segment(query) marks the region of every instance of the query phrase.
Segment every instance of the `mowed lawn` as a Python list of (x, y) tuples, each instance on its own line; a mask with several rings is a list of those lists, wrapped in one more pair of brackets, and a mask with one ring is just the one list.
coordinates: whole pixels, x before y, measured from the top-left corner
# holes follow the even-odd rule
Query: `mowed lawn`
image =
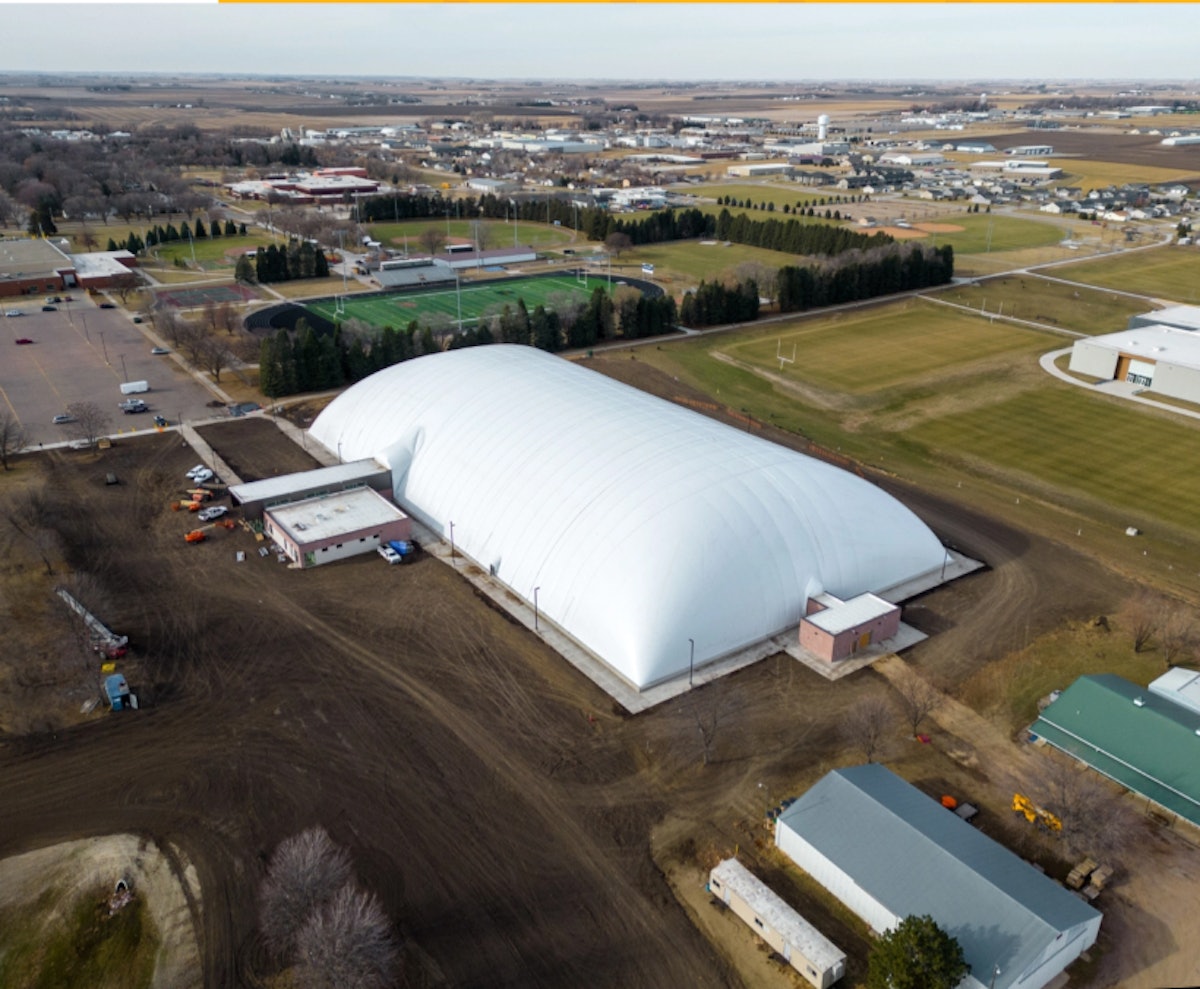
[(1048, 382), (1015, 398), (921, 423), (909, 431), (908, 439), (926, 446), (933, 457), (960, 457), (1038, 478), (1070, 495), (1077, 492), (1129, 513), (1130, 520), (1157, 518), (1192, 530), (1200, 513), (1200, 459), (1194, 455), (1200, 441), (1200, 424), (1187, 424), (1144, 412), (1132, 404), (1090, 395), (1085, 391)]
[(932, 221), (963, 227), (962, 231), (954, 232), (932, 233), (929, 239), (938, 246), (951, 244), (956, 254), (982, 254), (1049, 246), (1060, 243), (1064, 238), (1064, 231), (1050, 223), (998, 214), (976, 213), (968, 214), (949, 214)]
[(1148, 311), (1151, 307), (1149, 303), (1082, 285), (1073, 285), (1032, 276), (1006, 276), (986, 280), (978, 283), (959, 285), (933, 293), (940, 299), (977, 310), (982, 308), (988, 311), (1091, 335), (1121, 331), (1126, 327), (1130, 316)]
[(1058, 278), (1190, 304), (1200, 302), (1200, 249), (1174, 246), (1133, 252), (1098, 260), (1054, 268), (1050, 273)]
[(196, 262), (205, 270), (234, 269), (238, 255), (228, 253), (264, 248), (273, 243), (284, 245), (287, 239), (260, 229), (253, 234), (215, 238), (207, 237), (189, 242), (187, 238), (158, 245), (150, 249), (152, 256), (162, 263), (172, 266), (177, 258), (190, 263), (193, 257), (193, 248)]
[(734, 269), (743, 262), (756, 262), (772, 268), (801, 263), (802, 259), (795, 255), (739, 244), (725, 246), (725, 242), (678, 241), (637, 247), (623, 254), (614, 264), (614, 272), (619, 269), (637, 277), (641, 263), (655, 264), (655, 280), (673, 277), (692, 282), (711, 279)]
[(859, 395), (881, 391), (932, 377), (943, 371), (1002, 355), (1037, 355), (1053, 347), (1055, 340), (1044, 333), (1019, 328), (927, 302), (916, 301), (861, 314), (780, 326), (754, 338), (722, 347), (731, 356), (779, 374), (778, 352), (790, 360), (795, 349), (795, 363), (784, 363), (783, 376), (796, 377), (820, 388)]
[[(405, 327), (412, 321), (432, 317), (443, 317), (456, 323), (459, 313), (459, 296), (454, 287), (447, 288), (346, 299), (344, 316), (337, 315), (337, 303), (331, 299), (304, 303), (306, 309), (331, 321), (342, 319), (359, 319), (375, 326)], [(464, 283), (461, 288), (461, 310), (463, 323), (473, 322), (483, 315), (506, 304), (515, 308), (519, 299), (523, 299), (530, 313), (540, 304), (551, 308), (563, 297), (585, 302), (596, 287), (608, 288), (608, 279), (588, 276), (586, 286), (572, 277), (515, 279), (478, 283)]]
[[(451, 241), (471, 242), (475, 233), (472, 220), (450, 217), (448, 224), (446, 218), (430, 218), (374, 223), (368, 226), (372, 236), (385, 245), (394, 248), (403, 248), (406, 236), (410, 254), (426, 253), (420, 244), (420, 234), (429, 229), (435, 229)], [(576, 232), (570, 227), (521, 220), (516, 223), (516, 242), (520, 248), (552, 249), (571, 244)], [(512, 222), (499, 219), (486, 219), (481, 221), (485, 236), (485, 249), (505, 248), (514, 246), (514, 231)], [(587, 240), (581, 233), (579, 240)]]
[(808, 206), (825, 199), (833, 209), (843, 201), (858, 197), (858, 193), (847, 193), (843, 196), (832, 190), (821, 189), (817, 191), (809, 190), (794, 185), (721, 183), (704, 185), (700, 190), (690, 189), (686, 191), (698, 191), (705, 198), (721, 199), (725, 196), (731, 196), (739, 201), (750, 200), (755, 204), (774, 203), (776, 212), (780, 212), (784, 204)]

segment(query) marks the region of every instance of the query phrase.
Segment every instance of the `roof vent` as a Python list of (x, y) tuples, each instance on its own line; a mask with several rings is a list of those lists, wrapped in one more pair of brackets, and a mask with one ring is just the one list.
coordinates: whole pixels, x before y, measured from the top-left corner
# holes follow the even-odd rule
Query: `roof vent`
[(1138, 707), (1145, 707), (1145, 700), (1139, 696), (1133, 700), (1134, 705)]

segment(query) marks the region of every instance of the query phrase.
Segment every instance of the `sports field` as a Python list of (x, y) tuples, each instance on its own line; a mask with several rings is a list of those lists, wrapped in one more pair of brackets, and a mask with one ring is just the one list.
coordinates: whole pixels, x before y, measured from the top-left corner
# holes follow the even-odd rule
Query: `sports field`
[(964, 228), (960, 231), (933, 234), (931, 240), (938, 245), (949, 244), (953, 246), (956, 256), (1006, 251), (1055, 245), (1064, 239), (1063, 229), (1053, 224), (1034, 220), (994, 214), (979, 213), (955, 215), (939, 218), (942, 222)]
[[(1091, 335), (1121, 331), (1126, 327), (1130, 316), (1147, 311), (1152, 307), (1147, 302), (1095, 288), (1032, 276), (1004, 276), (975, 283), (958, 285), (933, 293), (938, 298), (955, 304)], [(1046, 271), (1055, 278), (1063, 277), (1060, 272), (1074, 270), (1058, 268)]]
[(455, 287), (345, 299), (344, 314), (339, 314), (337, 300), (327, 299), (304, 303), (305, 308), (332, 322), (347, 319), (358, 319), (375, 326), (407, 326), (412, 320), (446, 319), (453, 323), (459, 321), (460, 305), (463, 324), (473, 323), (482, 316), (500, 310), (506, 304), (515, 308), (519, 299), (523, 299), (528, 310), (532, 312), (540, 304), (552, 309), (566, 301), (585, 302), (596, 288), (609, 289), (608, 277), (587, 276), (583, 282), (570, 274), (559, 277), (547, 277), (499, 280), (479, 283), (463, 283), (459, 292)]
[[(1194, 556), (1200, 549), (1200, 463), (1192, 454), (1200, 437), (1200, 424), (1123, 402), (1051, 378), (1037, 365), (1040, 354), (1064, 344), (1063, 338), (916, 300), (874, 308), (869, 313), (799, 319), (772, 327), (675, 342), (639, 352), (638, 359), (703, 392), (719, 405), (799, 434), (828, 449), (924, 484), (961, 490), (965, 498), (991, 512), (1016, 516), (1058, 538), (1079, 540), (1134, 565), (1175, 584), (1200, 587)], [(1131, 524), (1147, 533), (1135, 548), (1123, 531)]]
[(1195, 304), (1200, 302), (1200, 250), (1193, 247), (1164, 247), (1133, 252), (1109, 258), (1058, 267), (1049, 272), (1058, 278), (1160, 298), (1180, 303)]
[(729, 355), (787, 378), (800, 378), (811, 385), (862, 396), (944, 373), (998, 355), (1034, 355), (1045, 351), (1054, 343), (1046, 334), (1018, 329), (954, 309), (918, 301), (912, 303), (820, 321), (805, 321), (777, 328), (723, 348)]

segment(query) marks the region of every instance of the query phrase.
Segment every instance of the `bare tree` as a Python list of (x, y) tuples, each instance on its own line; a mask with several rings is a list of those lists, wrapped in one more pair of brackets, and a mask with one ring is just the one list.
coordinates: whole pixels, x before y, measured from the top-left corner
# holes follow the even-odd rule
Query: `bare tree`
[(10, 469), (10, 459), (26, 445), (27, 439), (25, 431), (16, 415), (10, 411), (6, 410), (0, 413), (0, 464), (6, 472)]
[(230, 365), (231, 357), (231, 352), (228, 346), (222, 339), (215, 336), (205, 335), (200, 337), (196, 349), (196, 355), (193, 359), (212, 375), (215, 382), (219, 383), (221, 371)]
[(89, 446), (94, 447), (101, 436), (111, 429), (111, 417), (94, 402), (77, 402), (67, 405), (66, 412), (75, 419), (69, 426), (70, 430), (79, 438), (86, 441)]
[(446, 235), (437, 226), (431, 226), (422, 231), (417, 240), (428, 254), (433, 255), (440, 253), (446, 242)]
[(715, 741), (725, 713), (725, 695), (718, 684), (710, 684), (707, 689), (693, 692), (690, 698), (691, 712), (695, 722), (701, 742), (702, 750), (702, 765), (707, 766), (711, 763)]
[(621, 232), (615, 232), (608, 235), (605, 239), (604, 243), (607, 250), (616, 257), (620, 258), (621, 254), (633, 248), (633, 241), (628, 234)]
[[(1181, 654), (1191, 653), (1197, 645), (1197, 639), (1195, 625), (1191, 614), (1184, 611), (1182, 606), (1173, 602), (1164, 602), (1157, 625), (1157, 638), (1159, 650), (1166, 665), (1172, 667)], [(2, 432), (0, 432), (0, 444), (2, 444)]]
[(58, 550), (58, 533), (50, 524), (50, 507), (44, 487), (29, 486), (12, 491), (0, 506), (0, 517), (6, 522), (9, 529), (32, 547), (42, 561), (47, 575), (54, 575), (53, 559)]
[(1061, 823), (1061, 831), (1053, 832), (1072, 856), (1087, 855), (1104, 858), (1119, 856), (1144, 832), (1144, 823), (1139, 814), (1117, 792), (1118, 788), (1072, 758), (1052, 751), (1041, 762), (1037, 778), (1031, 782), (1030, 789), (1040, 805), (1055, 815)]
[(316, 909), (331, 901), (337, 892), (350, 880), (352, 869), (348, 853), (333, 842), (323, 828), (313, 827), (282, 841), (277, 847), (268, 865), (267, 874), (260, 889), (259, 906), (260, 925), (266, 945), (277, 957), (290, 959), (296, 949), (300, 932)]
[(907, 676), (894, 685), (900, 701), (901, 712), (905, 720), (910, 727), (914, 736), (918, 734), (921, 725), (937, 706), (941, 699), (940, 693), (922, 677), (915, 672), (910, 670)]
[(890, 704), (880, 696), (869, 696), (858, 701), (849, 708), (842, 720), (841, 731), (847, 744), (861, 749), (867, 762), (874, 762), (874, 757), (882, 749), (886, 735), (894, 725), (895, 713)]
[(1153, 597), (1148, 591), (1142, 590), (1127, 601), (1120, 610), (1119, 617), (1120, 623), (1128, 628), (1133, 638), (1135, 654), (1142, 652), (1157, 630), (1157, 625), (1161, 611)]
[(398, 949), (391, 925), (377, 899), (348, 883), (341, 887), (330, 901), (313, 912), (299, 933), (297, 947), (299, 965), (296, 972), (296, 982), (303, 989), (385, 989), (395, 983), (398, 967)]

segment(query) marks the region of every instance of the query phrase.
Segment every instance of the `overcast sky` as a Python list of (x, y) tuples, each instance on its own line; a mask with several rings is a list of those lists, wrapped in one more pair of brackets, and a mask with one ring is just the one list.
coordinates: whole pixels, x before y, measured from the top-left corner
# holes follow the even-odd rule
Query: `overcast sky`
[(293, 73), (298, 74), (537, 78), (814, 80), (861, 79), (1163, 79), (1186, 80), (1200, 77), (1195, 45), (1200, 33), (1200, 4), (797, 3), (425, 4), (0, 4), (0, 70)]

